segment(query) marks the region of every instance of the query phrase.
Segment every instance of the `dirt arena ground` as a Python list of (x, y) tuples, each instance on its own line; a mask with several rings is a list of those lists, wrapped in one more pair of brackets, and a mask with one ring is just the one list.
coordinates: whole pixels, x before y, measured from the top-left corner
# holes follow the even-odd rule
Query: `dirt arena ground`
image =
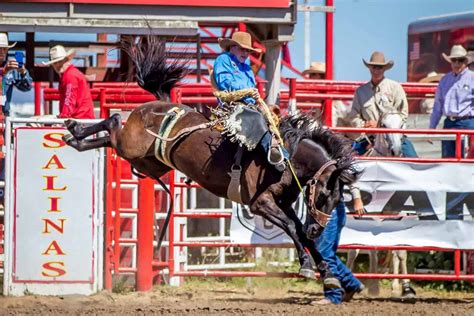
[(355, 297), (353, 301), (336, 306), (316, 306), (311, 303), (322, 298), (320, 286), (313, 283), (288, 281), (284, 280), (267, 284), (254, 284), (259, 281), (253, 281), (250, 285), (244, 281), (239, 285), (232, 281), (192, 281), (181, 287), (158, 286), (150, 293), (117, 293), (103, 292), (89, 297), (79, 296), (49, 297), (31, 296), (19, 297), (0, 297), (0, 315), (151, 315), (155, 314), (166, 315), (303, 315), (430, 315), (474, 315), (474, 293), (454, 293), (426, 291), (417, 287), (418, 295), (417, 303), (406, 303), (390, 298), (389, 286), (383, 286), (379, 297), (369, 297), (364, 293)]

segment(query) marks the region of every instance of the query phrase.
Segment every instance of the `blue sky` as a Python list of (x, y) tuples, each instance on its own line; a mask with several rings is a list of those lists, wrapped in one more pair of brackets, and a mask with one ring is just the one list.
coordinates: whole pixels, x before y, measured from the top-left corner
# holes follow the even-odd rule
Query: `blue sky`
[[(385, 74), (388, 78), (400, 81), (407, 81), (407, 32), (409, 23), (420, 18), (474, 10), (474, 0), (333, 0), (336, 10), (334, 16), (334, 74), (336, 80), (368, 80), (369, 74), (367, 69), (362, 62), (362, 58), (369, 59), (371, 53), (375, 50), (384, 51), (386, 58), (395, 60), (395, 66)], [(325, 23), (324, 14), (319, 12), (311, 12), (311, 61), (325, 61)], [(304, 69), (304, 26), (303, 13), (299, 13), (295, 33), (295, 40), (290, 43), (290, 48), (293, 65), (299, 69)], [(324, 1), (310, 0), (309, 5), (324, 5)], [(305, 1), (299, 0), (300, 4)]]

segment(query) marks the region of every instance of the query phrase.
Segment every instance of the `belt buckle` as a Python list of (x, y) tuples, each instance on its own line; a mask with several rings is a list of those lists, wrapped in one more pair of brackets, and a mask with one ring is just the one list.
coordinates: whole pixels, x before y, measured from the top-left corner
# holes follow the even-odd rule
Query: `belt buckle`
[(450, 121), (454, 121), (458, 119), (457, 118), (453, 116), (448, 116), (448, 118)]

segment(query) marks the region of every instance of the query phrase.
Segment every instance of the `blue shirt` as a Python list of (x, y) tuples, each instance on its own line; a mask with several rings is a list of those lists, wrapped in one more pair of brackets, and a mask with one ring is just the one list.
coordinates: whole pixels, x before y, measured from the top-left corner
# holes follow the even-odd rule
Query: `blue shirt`
[(5, 116), (9, 116), (10, 110), (10, 105), (12, 97), (13, 89), (14, 86), (21, 91), (25, 92), (31, 90), (33, 81), (27, 70), (22, 74), (19, 73), (18, 70), (14, 69), (9, 71), (9, 72), (2, 76), (2, 73), (0, 73), (0, 78), (2, 81), (1, 87), (2, 87), (1, 95), (5, 96), (5, 103), (2, 107), (2, 110)]
[[(234, 55), (229, 52), (224, 52), (216, 58), (214, 65), (214, 77), (217, 87), (221, 91), (235, 91), (250, 88), (256, 88), (256, 81), (248, 58), (245, 63), (241, 63)], [(247, 104), (255, 104), (255, 100), (251, 97), (246, 97), (241, 100)]]
[(474, 73), (467, 68), (457, 75), (452, 72), (450, 72), (444, 76), (439, 83), (436, 93), (433, 109), (430, 120), (430, 128), (436, 128), (442, 115), (458, 117), (470, 116), (474, 116)]

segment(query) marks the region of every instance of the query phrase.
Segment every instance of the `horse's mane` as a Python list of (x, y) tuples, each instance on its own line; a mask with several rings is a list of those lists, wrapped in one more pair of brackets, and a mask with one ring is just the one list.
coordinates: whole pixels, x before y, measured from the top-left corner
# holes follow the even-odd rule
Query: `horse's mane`
[(309, 139), (321, 145), (327, 152), (331, 159), (337, 160), (337, 168), (341, 169), (349, 172), (343, 172), (343, 176), (346, 183), (352, 183), (358, 174), (354, 167), (354, 158), (352, 150), (351, 141), (343, 136), (334, 132), (322, 125), (320, 121), (315, 119), (309, 115), (298, 112), (285, 117), (281, 120), (280, 127), (281, 135), (287, 145), (290, 156), (294, 153), (299, 142), (304, 139)]
[(148, 36), (135, 38), (122, 42), (122, 49), (129, 55), (135, 66), (136, 76), (137, 82), (140, 87), (154, 95), (157, 99), (169, 101), (171, 90), (175, 85), (189, 73), (188, 65), (191, 59), (183, 54), (180, 58), (172, 59), (166, 49), (166, 41), (162, 40), (157, 36), (149, 35)]

